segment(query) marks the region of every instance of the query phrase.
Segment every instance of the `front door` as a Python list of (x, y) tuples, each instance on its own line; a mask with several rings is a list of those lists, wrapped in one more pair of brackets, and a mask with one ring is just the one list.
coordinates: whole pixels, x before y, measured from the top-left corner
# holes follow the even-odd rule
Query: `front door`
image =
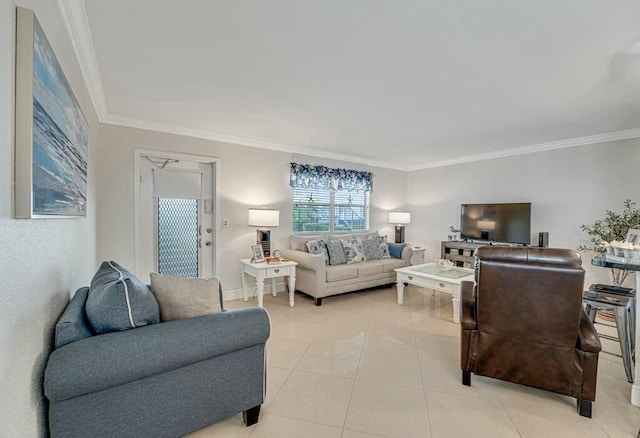
[(215, 221), (214, 188), (215, 163), (206, 163), (149, 154), (141, 154), (139, 158), (139, 235), (136, 262), (137, 273), (157, 272), (170, 275), (209, 278), (215, 275), (215, 238), (214, 225)]

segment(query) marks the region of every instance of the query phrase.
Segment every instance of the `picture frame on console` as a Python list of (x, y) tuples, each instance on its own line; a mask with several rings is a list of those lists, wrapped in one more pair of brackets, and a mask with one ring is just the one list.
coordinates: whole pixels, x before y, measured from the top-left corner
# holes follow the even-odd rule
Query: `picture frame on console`
[(265, 258), (264, 251), (261, 245), (260, 244), (256, 244), (251, 246), (253, 256), (252, 261), (254, 263), (260, 263), (265, 262)]
[(629, 229), (626, 236), (625, 243), (627, 243), (636, 246), (640, 245), (640, 230), (638, 229)]

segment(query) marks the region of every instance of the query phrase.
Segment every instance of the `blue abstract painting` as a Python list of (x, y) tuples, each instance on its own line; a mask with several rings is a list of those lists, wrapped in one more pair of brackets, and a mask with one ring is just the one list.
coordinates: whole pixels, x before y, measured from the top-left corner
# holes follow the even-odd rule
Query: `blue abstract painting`
[(33, 214), (49, 216), (86, 216), (88, 140), (88, 127), (87, 122), (46, 37), (37, 20), (34, 19), (33, 78), (33, 151), (32, 186)]

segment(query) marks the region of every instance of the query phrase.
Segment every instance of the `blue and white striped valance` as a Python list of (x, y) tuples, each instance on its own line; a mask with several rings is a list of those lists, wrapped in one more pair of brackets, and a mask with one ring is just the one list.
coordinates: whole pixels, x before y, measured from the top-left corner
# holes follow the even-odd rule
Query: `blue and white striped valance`
[(290, 186), (296, 188), (317, 188), (330, 189), (336, 191), (346, 190), (347, 191), (373, 191), (373, 175), (371, 172), (334, 168), (330, 168), (323, 166), (313, 166), (294, 163), (290, 163)]

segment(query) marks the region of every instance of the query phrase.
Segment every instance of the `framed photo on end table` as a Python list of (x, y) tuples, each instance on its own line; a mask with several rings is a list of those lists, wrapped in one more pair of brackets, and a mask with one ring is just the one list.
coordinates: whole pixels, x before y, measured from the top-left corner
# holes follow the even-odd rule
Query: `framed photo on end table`
[(253, 260), (251, 260), (255, 263), (260, 263), (265, 262), (265, 258), (263, 249), (261, 245), (260, 244), (256, 244), (251, 246), (253, 256)]

